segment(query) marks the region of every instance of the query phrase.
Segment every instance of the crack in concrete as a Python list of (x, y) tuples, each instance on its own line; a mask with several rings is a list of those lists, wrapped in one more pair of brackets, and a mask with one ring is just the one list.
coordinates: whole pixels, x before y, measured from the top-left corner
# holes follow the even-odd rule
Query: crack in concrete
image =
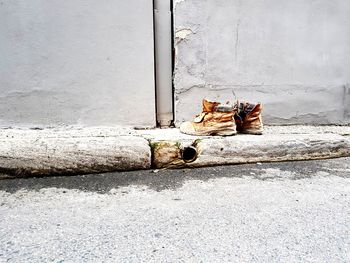
[(175, 45), (177, 45), (183, 41), (188, 38), (189, 35), (195, 34), (195, 33), (192, 29), (188, 28), (184, 28), (177, 30), (175, 33), (175, 38), (176, 42)]
[[(180, 94), (188, 91), (194, 88), (206, 88), (210, 90), (230, 90), (234, 88), (255, 88), (270, 87), (274, 87), (285, 88), (286, 90), (292, 88), (302, 89), (309, 88), (317, 89), (321, 91), (322, 91), (328, 88), (325, 86), (311, 85), (289, 84), (283, 84), (285, 83), (279, 84), (230, 84), (210, 83), (207, 83), (203, 84), (199, 84), (193, 85), (187, 88), (183, 88), (175, 90), (175, 94)], [(259, 92), (266, 93), (263, 91), (257, 91)], [(348, 105), (344, 102), (345, 106), (347, 106)], [(350, 88), (349, 87), (348, 92), (350, 92)], [(344, 88), (344, 93), (346, 92)], [(343, 95), (345, 96), (343, 97), (347, 96), (349, 95)], [(225, 88), (220, 88), (223, 87)], [(343, 100), (345, 99), (344, 97)]]
[(235, 47), (235, 60), (237, 63), (238, 54), (239, 38), (239, 33), (240, 19), (238, 19), (236, 25), (236, 32)]
[(342, 100), (344, 110), (343, 113), (343, 118), (346, 119), (349, 115), (350, 117), (350, 105), (349, 107), (350, 101), (350, 84), (344, 84), (343, 87), (343, 102)]
[(174, 6), (177, 7), (177, 5), (183, 2), (185, 2), (185, 0), (174, 0)]

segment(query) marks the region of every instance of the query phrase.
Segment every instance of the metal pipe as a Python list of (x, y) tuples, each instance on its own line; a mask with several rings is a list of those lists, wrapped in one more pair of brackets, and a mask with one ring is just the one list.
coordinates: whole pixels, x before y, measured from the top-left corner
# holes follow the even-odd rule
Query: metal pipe
[(154, 0), (154, 34), (155, 56), (155, 72), (156, 100), (157, 122), (160, 126), (170, 126), (173, 121), (173, 97), (172, 74), (172, 23), (171, 0)]
[(182, 158), (185, 163), (189, 163), (193, 162), (197, 159), (198, 155), (198, 153), (196, 147), (193, 146), (183, 147), (181, 154), (182, 154)]

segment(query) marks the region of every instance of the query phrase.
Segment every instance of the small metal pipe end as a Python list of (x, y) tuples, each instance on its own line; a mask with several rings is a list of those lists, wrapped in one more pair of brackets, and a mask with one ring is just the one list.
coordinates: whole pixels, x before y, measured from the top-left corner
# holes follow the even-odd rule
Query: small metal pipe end
[(193, 162), (197, 159), (198, 155), (197, 149), (193, 146), (187, 146), (189, 147), (184, 147), (182, 151), (182, 158), (185, 163), (189, 163)]

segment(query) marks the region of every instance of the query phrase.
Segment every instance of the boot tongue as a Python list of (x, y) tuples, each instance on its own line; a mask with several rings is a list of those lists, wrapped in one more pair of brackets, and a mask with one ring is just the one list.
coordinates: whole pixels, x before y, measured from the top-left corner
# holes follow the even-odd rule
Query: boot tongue
[(245, 113), (245, 114), (249, 113), (253, 111), (257, 105), (257, 104), (247, 102), (243, 101), (238, 103), (238, 111), (241, 112)]
[(203, 112), (212, 112), (216, 109), (214, 108), (220, 104), (219, 102), (215, 102), (204, 99), (203, 100), (202, 104), (203, 106)]

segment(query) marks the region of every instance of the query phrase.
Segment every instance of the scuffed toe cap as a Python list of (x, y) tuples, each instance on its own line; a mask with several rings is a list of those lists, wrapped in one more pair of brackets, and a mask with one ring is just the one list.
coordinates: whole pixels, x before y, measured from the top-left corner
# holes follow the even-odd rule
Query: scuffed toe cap
[(183, 123), (180, 126), (180, 132), (191, 135), (195, 134), (195, 130), (193, 126), (192, 122), (187, 121)]

